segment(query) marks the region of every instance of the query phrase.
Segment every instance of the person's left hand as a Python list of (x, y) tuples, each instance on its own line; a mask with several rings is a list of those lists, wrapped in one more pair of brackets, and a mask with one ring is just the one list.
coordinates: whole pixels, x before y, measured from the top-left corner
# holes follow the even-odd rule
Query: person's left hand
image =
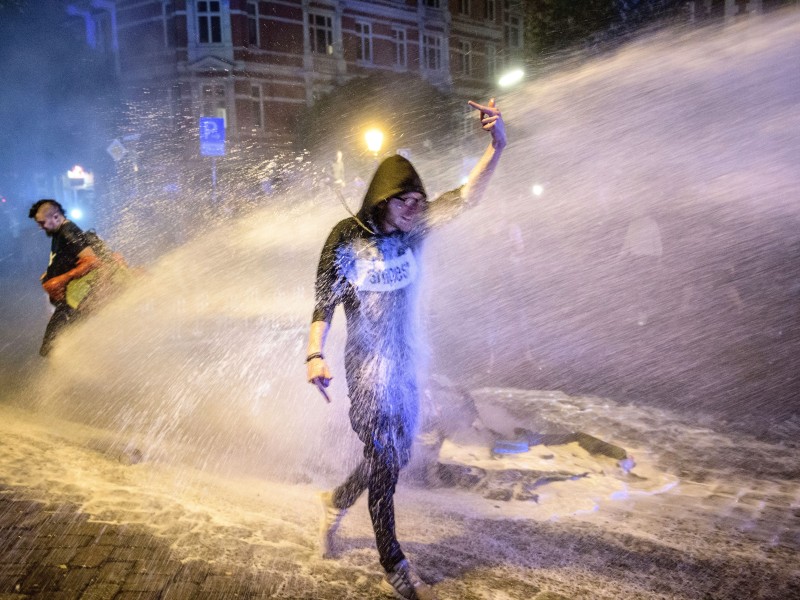
[(489, 131), (492, 137), (492, 146), (496, 149), (501, 149), (505, 147), (507, 142), (505, 127), (501, 112), (495, 105), (495, 99), (491, 98), (487, 106), (481, 105), (473, 101), (468, 101), (468, 104), (473, 108), (480, 111), (480, 116), (482, 128), (486, 131)]
[(63, 302), (66, 297), (66, 287), (69, 281), (69, 280), (65, 275), (62, 275), (51, 278), (41, 284), (53, 302)]

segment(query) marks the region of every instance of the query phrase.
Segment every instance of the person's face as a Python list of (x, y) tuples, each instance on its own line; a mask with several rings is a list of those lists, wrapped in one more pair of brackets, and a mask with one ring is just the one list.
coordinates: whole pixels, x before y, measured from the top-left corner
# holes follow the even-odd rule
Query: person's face
[(56, 207), (50, 204), (44, 204), (36, 211), (35, 220), (41, 229), (45, 231), (48, 236), (52, 236), (61, 226), (65, 220), (64, 216), (60, 213)]
[(424, 200), (424, 195), (418, 192), (409, 192), (397, 197), (390, 198), (387, 202), (387, 208), (382, 225), (384, 232), (389, 233), (399, 230), (406, 233), (412, 230), (418, 223), (421, 213)]

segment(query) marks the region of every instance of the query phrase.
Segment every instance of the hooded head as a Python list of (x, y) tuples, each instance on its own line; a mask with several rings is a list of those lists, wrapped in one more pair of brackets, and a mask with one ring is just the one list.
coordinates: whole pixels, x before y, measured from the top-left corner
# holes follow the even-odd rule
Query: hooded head
[(371, 181), (357, 216), (363, 221), (379, 225), (381, 220), (378, 216), (381, 212), (382, 205), (391, 198), (400, 196), (410, 192), (417, 192), (426, 197), (426, 193), (420, 177), (410, 162), (402, 156), (396, 154), (387, 158), (380, 164)]

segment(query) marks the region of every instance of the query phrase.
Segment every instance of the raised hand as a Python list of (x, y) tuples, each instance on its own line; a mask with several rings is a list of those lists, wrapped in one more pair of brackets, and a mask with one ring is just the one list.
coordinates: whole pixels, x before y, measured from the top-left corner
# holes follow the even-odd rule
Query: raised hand
[(504, 148), (507, 142), (505, 127), (501, 112), (496, 106), (494, 98), (491, 98), (486, 106), (477, 103), (473, 101), (468, 101), (469, 105), (480, 112), (480, 117), (482, 128), (490, 133), (492, 137), (492, 146), (496, 149), (500, 149)]

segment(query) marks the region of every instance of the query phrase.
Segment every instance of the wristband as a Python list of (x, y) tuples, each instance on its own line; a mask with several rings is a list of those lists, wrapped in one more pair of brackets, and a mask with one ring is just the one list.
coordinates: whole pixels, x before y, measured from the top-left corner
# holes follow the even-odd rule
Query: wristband
[(305, 360), (306, 364), (312, 360), (317, 359), (323, 359), (324, 361), (324, 357), (321, 352), (317, 352), (308, 355)]

